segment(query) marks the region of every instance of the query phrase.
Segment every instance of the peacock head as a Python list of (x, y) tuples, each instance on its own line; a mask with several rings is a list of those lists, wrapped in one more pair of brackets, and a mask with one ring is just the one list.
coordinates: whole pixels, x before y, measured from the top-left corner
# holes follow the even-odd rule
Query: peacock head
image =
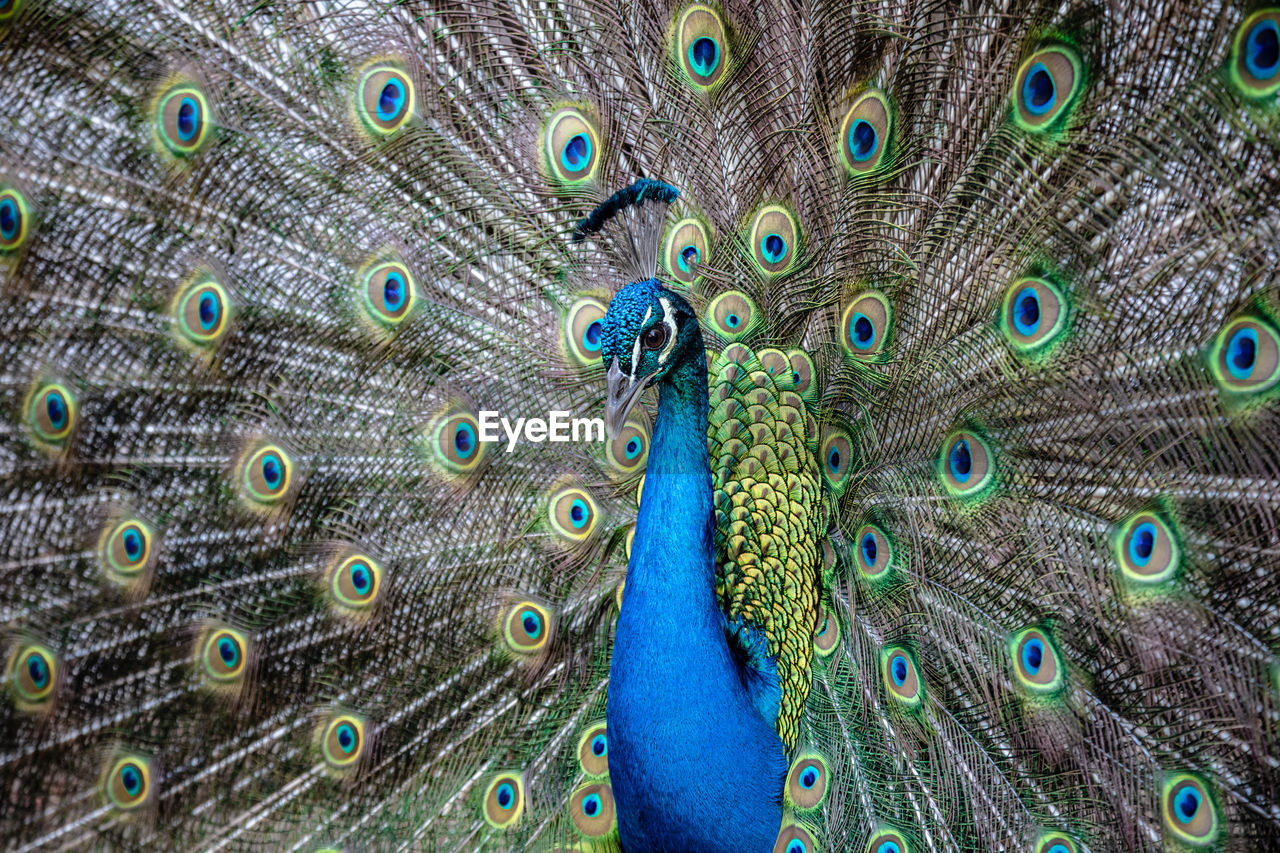
[(706, 359), (697, 316), (684, 299), (664, 286), (655, 278), (626, 285), (612, 299), (603, 322), (601, 355), (608, 368), (605, 425), (609, 435), (617, 435), (643, 390), (650, 385), (667, 381), (674, 376), (676, 367), (693, 358)]

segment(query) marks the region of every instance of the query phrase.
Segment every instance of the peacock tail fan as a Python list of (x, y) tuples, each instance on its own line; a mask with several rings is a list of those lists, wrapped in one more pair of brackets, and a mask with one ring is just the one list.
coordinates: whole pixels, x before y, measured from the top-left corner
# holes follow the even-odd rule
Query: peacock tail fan
[[(0, 700), (0, 835), (10, 849), (621, 850), (606, 722), (611, 650), (655, 426), (650, 394), (613, 437), (585, 421), (603, 413), (602, 318), (619, 287), (654, 275), (695, 309), (706, 341), (719, 600), (744, 655), (777, 661), (777, 731), (785, 749), (776, 851), (809, 851), (1275, 849), (1280, 829), (1280, 8), (1257, 3), (731, 2), (197, 2), (6, 0), (0, 3), (0, 613), (5, 696)], [(648, 189), (596, 221), (591, 211), (642, 178)], [(516, 425), (566, 416), (564, 434)]]

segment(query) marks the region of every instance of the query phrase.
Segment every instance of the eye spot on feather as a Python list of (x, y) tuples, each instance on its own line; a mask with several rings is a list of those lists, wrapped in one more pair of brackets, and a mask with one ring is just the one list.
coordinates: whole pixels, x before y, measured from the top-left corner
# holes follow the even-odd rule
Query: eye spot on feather
[(477, 418), (472, 411), (459, 408), (451, 408), (436, 417), (427, 431), (429, 439), (426, 443), (429, 458), (434, 468), (446, 478), (455, 478), (469, 476), (478, 470), (485, 455), (485, 445), (479, 441), (480, 430)]
[(292, 482), (293, 465), (289, 455), (279, 446), (272, 444), (264, 444), (252, 448), (243, 455), (239, 466), (240, 470), (239, 481), (246, 498), (256, 504), (267, 506), (280, 503), (289, 493)]
[(995, 481), (995, 461), (985, 440), (972, 430), (960, 430), (950, 435), (943, 443), (938, 463), (943, 483), (947, 491), (952, 495), (971, 497), (979, 495)]
[(190, 157), (197, 153), (210, 137), (210, 108), (204, 92), (191, 81), (183, 80), (168, 87), (155, 100), (155, 126), (156, 136), (163, 149), (175, 157), (184, 158)]
[(508, 829), (516, 825), (522, 814), (524, 806), (524, 788), (522, 775), (513, 773), (500, 773), (493, 777), (486, 788), (483, 800), (483, 816), (489, 825), (498, 829)]
[(841, 314), (841, 340), (847, 354), (855, 359), (870, 360), (884, 352), (890, 336), (893, 311), (888, 299), (880, 292), (872, 290), (860, 293), (853, 297)]
[(202, 348), (210, 348), (221, 340), (229, 329), (230, 301), (225, 288), (209, 273), (199, 273), (191, 282), (180, 289), (173, 302), (172, 315), (181, 341)]
[(385, 137), (401, 129), (408, 123), (414, 112), (416, 96), (414, 86), (405, 70), (394, 63), (378, 62), (365, 67), (360, 73), (355, 91), (355, 109), (361, 126), (372, 138)]
[(701, 265), (707, 261), (710, 243), (708, 231), (705, 225), (696, 218), (689, 217), (679, 221), (669, 230), (663, 255), (666, 269), (674, 279), (685, 284), (692, 284), (701, 277)]
[(872, 834), (865, 848), (865, 853), (911, 853), (911, 848), (906, 839), (900, 832), (890, 829), (881, 829)]
[(320, 748), (323, 759), (332, 771), (350, 771), (362, 757), (367, 749), (366, 724), (362, 718), (348, 713), (337, 713), (322, 721), (320, 729)]
[(104, 792), (111, 805), (120, 810), (127, 811), (135, 810), (148, 803), (151, 793), (151, 775), (150, 762), (138, 755), (124, 755), (116, 758), (109, 766), (102, 784)]
[(37, 385), (28, 397), (26, 406), (27, 424), (37, 442), (46, 450), (55, 451), (66, 447), (77, 422), (77, 403), (75, 398), (63, 384), (50, 382)]
[(25, 196), (14, 187), (6, 187), (0, 191), (0, 253), (11, 253), (22, 247), (28, 236), (30, 217), (29, 209)]
[(564, 348), (569, 359), (581, 366), (586, 367), (600, 363), (603, 338), (603, 324), (606, 311), (605, 305), (599, 300), (593, 297), (582, 297), (575, 301), (567, 313), (563, 324)]
[(1163, 785), (1162, 808), (1165, 827), (1177, 840), (1192, 846), (1205, 846), (1215, 842), (1219, 833), (1219, 820), (1215, 803), (1205, 782), (1197, 776), (1186, 773), (1170, 776)]
[(568, 808), (571, 820), (577, 830), (586, 837), (599, 838), (609, 835), (616, 830), (616, 811), (610, 785), (604, 782), (593, 782), (580, 787), (571, 795)]
[(331, 602), (342, 612), (367, 611), (377, 601), (381, 584), (382, 570), (377, 562), (363, 554), (352, 554), (332, 561), (328, 574), (328, 589)]
[(861, 576), (870, 581), (878, 581), (884, 579), (893, 565), (894, 551), (892, 542), (884, 531), (876, 524), (866, 523), (857, 532), (854, 545), (856, 562)]
[(543, 133), (543, 144), (544, 154), (549, 171), (554, 180), (567, 184), (575, 184), (588, 180), (594, 176), (599, 156), (599, 137), (594, 127), (579, 109), (572, 107), (563, 107), (555, 112), (547, 123)]
[(0, 3), (0, 25), (4, 25), (15, 19), (19, 11), (23, 8), (24, 4), (23, 0), (3, 0)]
[(30, 711), (49, 707), (58, 680), (59, 666), (56, 656), (45, 646), (33, 643), (19, 645), (11, 652), (6, 669), (6, 681), (12, 688), (17, 705), (23, 710)]
[(519, 600), (505, 610), (502, 620), (503, 637), (507, 646), (511, 651), (521, 654), (532, 654), (545, 648), (551, 639), (555, 626), (555, 618), (550, 609), (539, 603), (529, 600)]
[(821, 659), (828, 657), (835, 651), (839, 644), (841, 636), (841, 630), (839, 622), (825, 605), (820, 612), (820, 620), (814, 634), (815, 651)]
[(102, 535), (99, 552), (108, 577), (114, 581), (127, 584), (134, 582), (150, 565), (152, 553), (153, 534), (149, 525), (137, 518), (126, 518), (109, 525)]
[(813, 838), (813, 833), (807, 826), (791, 820), (787, 820), (782, 827), (773, 848), (773, 853), (818, 853), (818, 848)]
[(824, 480), (831, 491), (837, 495), (842, 494), (848, 484), (850, 473), (852, 469), (852, 443), (847, 432), (841, 428), (827, 427), (824, 431), (819, 453)]
[(1180, 546), (1171, 525), (1158, 514), (1151, 512), (1140, 512), (1130, 517), (1118, 526), (1113, 536), (1113, 551), (1124, 577), (1137, 584), (1146, 586), (1163, 583), (1173, 578), (1180, 567)]
[(815, 400), (817, 389), (817, 369), (811, 356), (802, 349), (794, 348), (787, 352), (787, 359), (790, 369), (791, 389), (809, 401)]
[(383, 328), (394, 328), (409, 316), (417, 301), (416, 282), (406, 265), (397, 261), (383, 260), (370, 265), (362, 272), (360, 290), (362, 304), (368, 318)]
[(1052, 832), (1041, 837), (1035, 849), (1035, 853), (1079, 853), (1079, 848), (1074, 839), (1060, 833)]
[(839, 131), (839, 143), (841, 158), (846, 168), (855, 176), (872, 174), (883, 168), (890, 142), (893, 123), (893, 113), (887, 97), (879, 89), (869, 89), (858, 96), (842, 120)]
[(753, 216), (748, 233), (748, 244), (751, 248), (752, 258), (759, 269), (768, 276), (780, 274), (792, 267), (798, 253), (800, 232), (795, 216), (786, 208), (777, 204), (764, 207)]
[(598, 514), (598, 509), (594, 498), (586, 490), (576, 487), (566, 487), (553, 493), (548, 500), (547, 518), (553, 532), (569, 544), (576, 544), (587, 540), (595, 531)]
[(214, 684), (226, 685), (241, 681), (246, 670), (248, 650), (248, 639), (243, 633), (224, 626), (214, 626), (204, 631), (197, 643), (197, 661), (205, 677)]
[(1254, 394), (1274, 388), (1280, 380), (1280, 333), (1269, 320), (1260, 315), (1245, 315), (1233, 319), (1214, 337), (1209, 349), (1209, 367), (1220, 388), (1234, 394)]
[(1229, 65), (1229, 76), (1237, 90), (1248, 97), (1261, 98), (1273, 95), (1280, 90), (1280, 9), (1262, 9), (1248, 16), (1237, 31), (1233, 43)]
[(1085, 80), (1084, 67), (1076, 51), (1066, 45), (1058, 44), (1040, 49), (1025, 60), (1016, 74), (1013, 95), (1014, 105), (1013, 114), (1015, 122), (1025, 130), (1037, 132), (1049, 129), (1066, 116), (1068, 109), (1077, 101)]
[(720, 16), (708, 6), (698, 4), (688, 7), (680, 16), (676, 25), (675, 58), (687, 81), (696, 89), (709, 90), (724, 78), (728, 64), (726, 28)]
[(1017, 351), (1028, 354), (1043, 352), (1060, 337), (1065, 330), (1068, 318), (1068, 307), (1062, 291), (1050, 280), (1039, 278), (1024, 278), (1016, 281), (1006, 291), (1002, 308), (1002, 327), (1007, 338)]
[(756, 328), (760, 321), (759, 310), (755, 303), (742, 291), (727, 291), (715, 297), (709, 304), (706, 310), (705, 320), (715, 333), (728, 343), (744, 337)]
[(1015, 677), (1020, 685), (1031, 694), (1048, 695), (1060, 691), (1065, 683), (1062, 661), (1056, 646), (1046, 632), (1038, 628), (1028, 628), (1018, 632), (1010, 638), (1009, 645)]
[(589, 776), (598, 777), (608, 775), (608, 743), (606, 726), (605, 722), (601, 721), (587, 727), (579, 739), (577, 751), (578, 760), (583, 772)]
[(820, 806), (825, 799), (828, 789), (829, 770), (825, 759), (817, 753), (809, 752), (803, 754), (794, 761), (789, 771), (785, 789), (787, 801), (795, 808), (801, 810), (811, 810)]
[(647, 416), (641, 412), (634, 410), (619, 432), (617, 436), (606, 444), (606, 460), (614, 472), (623, 477), (630, 476), (645, 469), (650, 441), (650, 433)]
[(895, 647), (888, 647), (881, 652), (883, 679), (890, 695), (909, 708), (915, 708), (921, 705), (923, 697), (923, 688), (914, 659), (906, 649)]

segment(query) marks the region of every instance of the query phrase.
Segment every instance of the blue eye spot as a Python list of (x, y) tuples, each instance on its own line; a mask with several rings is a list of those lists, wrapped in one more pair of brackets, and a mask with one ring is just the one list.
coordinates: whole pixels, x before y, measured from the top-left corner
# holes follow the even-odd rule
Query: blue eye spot
[(792, 374), (792, 380), (794, 384), (799, 385), (801, 378), (799, 372), (793, 371)]
[(770, 264), (778, 264), (786, 257), (788, 249), (785, 241), (779, 234), (771, 233), (762, 238), (760, 245), (761, 253), (765, 261)]
[(635, 459), (639, 454), (641, 450), (641, 444), (638, 438), (632, 437), (625, 446), (625, 455), (628, 460)]
[(521, 620), (522, 627), (529, 638), (535, 640), (540, 636), (542, 629), (542, 624), (540, 616), (534, 611), (530, 610), (526, 610), (522, 615)]
[(1024, 668), (1029, 674), (1034, 675), (1038, 673), (1042, 666), (1044, 649), (1043, 644), (1039, 639), (1031, 639), (1023, 645), (1022, 656), (1022, 661)]
[(400, 112), (405, 100), (405, 91), (403, 85), (397, 79), (389, 79), (380, 92), (377, 104), (376, 113), (379, 120), (386, 122), (394, 120)]
[(1249, 328), (1242, 328), (1235, 333), (1228, 342), (1226, 362), (1228, 370), (1234, 378), (1242, 380), (1247, 379), (1252, 371), (1256, 360), (1257, 348), (1257, 333), (1255, 329)]
[(1056, 99), (1055, 85), (1052, 76), (1042, 62), (1036, 62), (1025, 76), (1022, 92), (1023, 101), (1027, 111), (1036, 116), (1044, 115), (1053, 107)]
[(704, 36), (695, 40), (690, 47), (688, 53), (690, 64), (697, 75), (707, 77), (713, 74), (719, 65), (720, 57), (720, 51), (719, 46), (715, 40)]
[(906, 660), (903, 656), (899, 655), (893, 659), (891, 666), (891, 676), (895, 684), (900, 687), (905, 683), (908, 673), (908, 668)]
[(861, 551), (865, 564), (873, 567), (876, 563), (878, 555), (878, 550), (874, 534), (868, 533), (862, 539), (860, 545)]
[(1069, 853), (1068, 849), (1065, 845), (1061, 844), (1055, 844), (1044, 853)]
[(476, 445), (476, 438), (474, 430), (469, 423), (459, 423), (455, 431), (454, 442), (454, 446), (459, 458), (465, 459), (471, 455)]
[(180, 100), (177, 118), (177, 132), (181, 141), (188, 142), (194, 137), (198, 129), (199, 107), (195, 99), (189, 96), (185, 96)]
[(219, 655), (224, 664), (229, 668), (234, 668), (238, 662), (239, 656), (239, 651), (236, 643), (230, 638), (224, 637), (218, 640), (217, 648)]
[(885, 841), (878, 846), (876, 853), (901, 853), (899, 845), (892, 841)]
[(54, 430), (60, 430), (65, 427), (67, 419), (67, 410), (65, 401), (60, 393), (55, 391), (47, 394), (45, 406), (49, 421)]
[(365, 595), (370, 591), (372, 580), (370, 573), (367, 567), (362, 563), (353, 563), (350, 569), (350, 576), (353, 587), (359, 594)]
[(799, 780), (801, 787), (807, 790), (812, 789), (818, 780), (818, 772), (812, 767), (808, 767), (801, 775)]
[(354, 730), (351, 725), (344, 723), (339, 726), (336, 734), (339, 747), (346, 753), (352, 752), (356, 744), (356, 735)]
[(1145, 566), (1149, 561), (1153, 552), (1157, 534), (1154, 524), (1150, 522), (1144, 522), (1135, 529), (1130, 536), (1129, 545), (1129, 557), (1137, 566)]
[(199, 296), (198, 307), (199, 319), (201, 327), (204, 331), (211, 331), (215, 326), (219, 316), (219, 309), (218, 300), (213, 293), (205, 292)]
[(123, 534), (122, 539), (126, 556), (130, 562), (134, 562), (138, 560), (141, 555), (143, 547), (142, 537), (136, 529), (130, 528)]
[(954, 479), (962, 483), (967, 482), (970, 478), (972, 467), (972, 462), (969, 444), (966, 439), (960, 439), (953, 444), (949, 454), (949, 468)]
[(402, 308), (407, 298), (407, 290), (403, 277), (397, 273), (389, 273), (386, 277), (383, 290), (384, 307), (390, 312), (396, 312)]
[(841, 458), (839, 451), (834, 445), (829, 451), (828, 456), (828, 466), (833, 473), (838, 472), (840, 468)]
[(726, 324), (731, 328), (735, 328), (741, 323), (739, 316), (736, 314), (731, 313), (726, 316)]
[(262, 460), (261, 467), (264, 483), (272, 490), (276, 489), (281, 485), (283, 477), (283, 467), (279, 459), (274, 453), (264, 455)]
[(603, 326), (601, 320), (597, 320), (588, 325), (584, 333), (582, 342), (585, 350), (592, 352), (598, 352), (602, 344), (602, 332)]
[(852, 342), (860, 349), (868, 349), (875, 342), (875, 327), (871, 320), (864, 314), (857, 312), (851, 318), (850, 326)]
[(582, 811), (588, 817), (594, 817), (600, 812), (602, 805), (599, 795), (593, 793), (583, 798), (582, 803)]
[(875, 154), (878, 147), (877, 133), (873, 125), (864, 119), (858, 119), (851, 124), (848, 133), (848, 140), (851, 153), (855, 161), (864, 162), (870, 159)]
[(793, 839), (788, 845), (785, 853), (807, 853), (806, 845), (799, 839)]
[(132, 765), (125, 765), (120, 772), (120, 780), (126, 792), (131, 796), (137, 796), (141, 789), (142, 782), (142, 778), (136, 767)]
[(561, 163), (568, 171), (575, 172), (582, 170), (588, 163), (591, 152), (591, 144), (589, 138), (584, 134), (580, 133), (573, 136), (565, 145), (561, 154)]
[(1014, 324), (1018, 332), (1024, 336), (1033, 335), (1039, 329), (1041, 316), (1039, 298), (1034, 288), (1028, 287), (1019, 291), (1015, 298)]
[(692, 245), (687, 245), (681, 251), (678, 256), (678, 265), (683, 272), (689, 272), (692, 265), (697, 263), (700, 259), (700, 253), (696, 246)]
[(11, 240), (16, 236), (20, 221), (20, 215), (16, 204), (12, 198), (4, 198), (0, 203), (0, 237), (7, 241)]
[(47, 663), (41, 655), (34, 653), (29, 655), (26, 663), (28, 674), (33, 685), (38, 689), (42, 689), (48, 684), (49, 674)]
[(571, 522), (575, 529), (580, 529), (586, 524), (589, 519), (590, 513), (586, 503), (581, 499), (575, 499), (571, 505), (569, 514)]
[(515, 800), (515, 794), (513, 786), (509, 783), (504, 782), (498, 788), (495, 796), (498, 806), (507, 811), (513, 807)]
[(824, 617), (822, 625), (820, 629), (817, 633), (817, 636), (820, 637), (824, 636), (828, 630), (830, 621), (830, 617)]
[(1201, 795), (1189, 784), (1175, 795), (1175, 815), (1182, 824), (1190, 823), (1199, 810), (1202, 800)]
[(1255, 25), (1251, 30), (1247, 40), (1245, 52), (1245, 62), (1249, 73), (1259, 80), (1265, 80), (1275, 76), (1280, 69), (1280, 30), (1274, 20), (1264, 20)]
[(592, 739), (591, 746), (591, 750), (594, 755), (599, 757), (607, 754), (607, 740), (605, 734), (598, 734)]

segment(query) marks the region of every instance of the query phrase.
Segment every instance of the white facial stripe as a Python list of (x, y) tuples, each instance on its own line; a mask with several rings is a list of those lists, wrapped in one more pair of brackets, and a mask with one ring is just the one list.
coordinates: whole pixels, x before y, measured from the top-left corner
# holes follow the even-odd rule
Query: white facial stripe
[[(630, 379), (634, 382), (640, 361), (641, 343), (641, 335), (638, 334), (634, 342), (631, 363)], [(641, 329), (646, 325), (652, 315), (652, 306), (649, 306), (642, 320)]]
[(678, 329), (674, 319), (674, 313), (670, 301), (664, 297), (660, 297), (660, 302), (664, 312), (664, 323), (668, 330), (668, 342), (659, 356), (659, 364), (664, 364), (676, 345), (677, 333)]

